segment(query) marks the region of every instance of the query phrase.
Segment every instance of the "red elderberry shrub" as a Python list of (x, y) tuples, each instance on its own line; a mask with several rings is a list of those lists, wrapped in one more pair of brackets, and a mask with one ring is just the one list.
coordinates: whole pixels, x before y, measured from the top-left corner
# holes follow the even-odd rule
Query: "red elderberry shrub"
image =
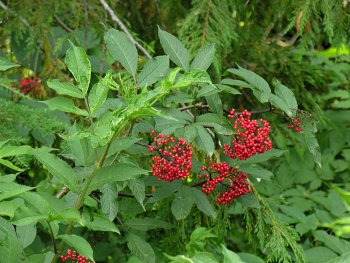
[[(192, 150), (190, 145), (182, 138), (175, 140), (175, 138), (169, 135), (158, 134), (154, 139), (155, 146), (151, 145), (149, 147), (150, 152), (157, 151), (160, 156), (154, 156), (152, 159), (152, 170), (153, 175), (158, 177), (158, 180), (165, 180), (170, 182), (179, 179), (185, 179), (189, 176), (192, 165)], [(155, 133), (153, 130), (150, 135), (152, 137)]]
[(88, 258), (78, 254), (77, 253), (76, 251), (68, 249), (65, 256), (60, 256), (61, 262), (65, 262), (70, 259), (72, 263), (91, 263), (88, 259)]
[(202, 191), (207, 195), (211, 194), (217, 187), (218, 185), (222, 185), (225, 190), (224, 192), (219, 193), (217, 198), (215, 201), (221, 204), (226, 204), (230, 203), (233, 199), (245, 194), (250, 193), (249, 184), (247, 180), (247, 174), (234, 168), (230, 166), (225, 162), (219, 163), (221, 164), (215, 163), (209, 167), (209, 171), (204, 165), (202, 168), (202, 172), (206, 171), (209, 173), (205, 173), (204, 176), (207, 180), (205, 184), (202, 187)]
[(233, 108), (227, 118), (233, 119), (233, 127), (236, 133), (232, 142), (233, 146), (226, 144), (224, 146), (224, 153), (228, 155), (231, 158), (236, 159), (237, 157), (241, 160), (245, 160), (250, 157), (258, 153), (260, 154), (269, 150), (272, 148), (272, 142), (268, 136), (270, 132), (270, 126), (268, 122), (264, 119), (256, 120), (251, 120), (251, 114), (246, 109), (240, 114), (235, 113)]
[(301, 132), (303, 130), (302, 125), (302, 121), (301, 117), (297, 116), (293, 118), (289, 126), (288, 125), (288, 129), (292, 129), (296, 132)]
[[(42, 85), (39, 77), (36, 77), (32, 78), (24, 78), (19, 81), (19, 84), (17, 88), (19, 89), (22, 94), (26, 95), (31, 94), (35, 96), (39, 95), (40, 94)], [(11, 87), (16, 88), (16, 84)]]

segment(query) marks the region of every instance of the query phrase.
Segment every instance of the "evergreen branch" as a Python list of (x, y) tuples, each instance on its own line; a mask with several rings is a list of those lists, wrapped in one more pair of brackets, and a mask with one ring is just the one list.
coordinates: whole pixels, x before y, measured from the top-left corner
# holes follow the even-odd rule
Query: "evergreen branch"
[(130, 33), (126, 27), (123, 23), (111, 8), (105, 0), (100, 0), (100, 2), (105, 10), (106, 11), (108, 12), (112, 19), (120, 28), (127, 36), (131, 41), (146, 57), (150, 59), (152, 58), (151, 56), (145, 48), (138, 43)]

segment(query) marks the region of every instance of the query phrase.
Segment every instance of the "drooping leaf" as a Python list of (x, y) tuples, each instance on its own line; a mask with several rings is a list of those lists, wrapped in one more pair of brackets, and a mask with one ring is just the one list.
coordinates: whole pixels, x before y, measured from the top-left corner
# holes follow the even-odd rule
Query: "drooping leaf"
[(265, 103), (268, 102), (271, 94), (271, 90), (269, 84), (261, 77), (255, 73), (251, 71), (238, 66), (238, 69), (228, 69), (228, 71), (241, 77), (250, 84), (252, 85), (254, 94), (261, 103)]
[(209, 201), (206, 195), (201, 191), (195, 188), (191, 188), (194, 200), (195, 203), (198, 209), (207, 215), (208, 215), (214, 218), (216, 217), (216, 213)]
[(48, 87), (54, 90), (59, 94), (62, 95), (66, 95), (77, 98), (84, 98), (84, 96), (81, 90), (80, 89), (69, 82), (62, 82), (56, 79), (52, 80), (48, 80), (47, 83)]
[(129, 234), (127, 239), (128, 243), (127, 242), (128, 247), (133, 254), (139, 258), (142, 262), (149, 263), (155, 263), (155, 255), (152, 247), (145, 240), (134, 234)]
[(147, 61), (147, 62), (140, 73), (139, 74), (137, 80), (139, 87), (147, 87), (155, 83), (161, 79), (165, 76), (169, 68), (169, 57), (167, 56), (158, 56), (156, 57), (151, 59)]
[(145, 185), (143, 181), (139, 179), (133, 179), (128, 182), (128, 185), (131, 191), (134, 195), (136, 199), (140, 204), (143, 208), (145, 211), (145, 208), (143, 202), (145, 198)]
[(164, 51), (176, 65), (182, 68), (186, 71), (190, 70), (189, 69), (189, 55), (188, 51), (182, 43), (174, 36), (169, 33), (158, 28), (158, 34), (160, 41), (161, 44)]
[(215, 45), (213, 44), (209, 44), (211, 45), (207, 45), (200, 49), (197, 54), (193, 60), (191, 64), (191, 69), (195, 68), (200, 69), (205, 71), (208, 69), (212, 62), (215, 54)]
[(52, 110), (60, 110), (64, 112), (74, 113), (75, 114), (83, 116), (88, 116), (88, 112), (77, 107), (71, 99), (63, 97), (55, 97), (45, 101), (41, 101), (44, 103)]
[(128, 72), (135, 78), (136, 74), (138, 58), (138, 54), (135, 46), (129, 39), (124, 32), (119, 31), (115, 29), (109, 29), (105, 34), (104, 38), (106, 42), (108, 50), (111, 55), (115, 60), (119, 61)]
[(184, 186), (179, 188), (172, 203), (171, 208), (172, 213), (178, 221), (186, 218), (189, 214), (194, 203), (194, 199), (190, 188)]
[(118, 193), (113, 185), (109, 184), (104, 184), (100, 189), (102, 193), (100, 201), (101, 201), (101, 207), (104, 214), (110, 221), (113, 221), (117, 215), (119, 206), (117, 201)]
[(40, 150), (36, 150), (35, 152), (34, 150), (34, 155), (38, 161), (42, 163), (47, 170), (59, 181), (63, 184), (65, 184), (70, 190), (75, 191), (77, 186), (77, 176), (73, 169), (69, 166), (66, 162), (54, 155)]
[(78, 84), (78, 86), (84, 96), (85, 96), (88, 90), (90, 82), (91, 76), (91, 65), (89, 60), (83, 48), (75, 46), (71, 42), (71, 46), (67, 51), (65, 59), (65, 63), (72, 74), (74, 78)]
[(209, 155), (213, 154), (213, 152), (215, 149), (215, 145), (213, 140), (207, 130), (200, 125), (196, 125), (198, 136), (196, 139), (196, 141), (201, 149), (207, 152)]
[(287, 104), (289, 109), (294, 110), (296, 110), (298, 107), (297, 101), (295, 97), (293, 92), (287, 87), (282, 84), (278, 81), (276, 81), (274, 82), (275, 88), (275, 94), (280, 98)]
[(303, 131), (305, 142), (310, 153), (313, 155), (314, 159), (314, 160), (318, 165), (320, 167), (322, 166), (321, 161), (321, 154), (319, 145), (314, 133), (307, 131), (305, 131), (304, 133)]

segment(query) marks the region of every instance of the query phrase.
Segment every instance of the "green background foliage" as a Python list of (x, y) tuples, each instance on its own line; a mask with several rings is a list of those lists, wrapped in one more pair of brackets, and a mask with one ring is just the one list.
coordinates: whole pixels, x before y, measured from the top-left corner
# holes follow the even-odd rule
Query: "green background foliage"
[[(246, 262), (320, 262), (337, 263), (350, 261), (349, 225), (350, 187), (348, 180), (350, 173), (350, 75), (349, 32), (350, 2), (337, 0), (281, 1), (153, 0), (106, 1), (114, 14), (107, 10), (104, 0), (56, 1), (3, 1), (0, 6), (0, 262), (55, 262), (63, 248), (71, 248), (95, 262)], [(226, 117), (231, 108), (261, 112), (253, 117), (269, 120), (274, 149), (242, 161), (228, 159), (222, 152), (222, 145), (229, 142), (234, 132)], [(194, 155), (192, 173), (188, 179), (171, 182), (158, 181), (150, 173), (152, 155), (144, 145), (150, 142), (149, 134), (152, 130), (184, 138), (192, 144)], [(247, 173), (252, 186), (252, 194), (241, 196), (228, 205), (220, 206), (193, 185), (199, 182), (198, 173), (208, 158), (218, 162), (225, 161)], [(40, 76), (43, 87), (39, 97), (24, 95), (13, 87), (22, 78)], [(303, 120), (303, 131), (299, 133), (287, 128), (296, 115)]]

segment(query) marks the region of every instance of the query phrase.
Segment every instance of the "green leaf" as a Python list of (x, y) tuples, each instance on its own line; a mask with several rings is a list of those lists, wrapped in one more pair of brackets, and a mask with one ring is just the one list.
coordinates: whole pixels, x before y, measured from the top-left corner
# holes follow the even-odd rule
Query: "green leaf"
[(11, 68), (15, 67), (19, 67), (20, 65), (14, 63), (2, 57), (0, 57), (0, 71), (5, 71)]
[(145, 198), (145, 185), (143, 181), (139, 179), (133, 179), (128, 182), (128, 185), (131, 191), (134, 195), (136, 199), (140, 204), (143, 208), (145, 211), (145, 208), (143, 202)]
[(65, 59), (65, 63), (72, 74), (74, 78), (78, 84), (78, 88), (82, 91), (83, 96), (85, 96), (88, 90), (90, 82), (91, 76), (91, 65), (89, 60), (83, 48), (75, 46), (71, 43), (71, 46), (67, 51)]
[(216, 217), (216, 213), (212, 206), (208, 200), (207, 196), (201, 191), (195, 188), (192, 188), (192, 192), (194, 200), (195, 203), (198, 209), (207, 215), (208, 215), (214, 218)]
[(197, 129), (195, 125), (187, 125), (189, 126), (185, 126), (184, 134), (184, 138), (187, 142), (191, 142), (197, 137), (198, 133)]
[(213, 95), (207, 96), (205, 97), (208, 104), (211, 110), (215, 113), (220, 114), (218, 115), (223, 115), (223, 107), (221, 99), (219, 95), (220, 94), (211, 94)]
[(212, 62), (215, 54), (215, 45), (213, 44), (209, 44), (211, 45), (206, 45), (206, 46), (201, 48), (193, 60), (191, 64), (191, 69), (195, 68), (200, 69), (205, 71), (208, 69)]
[(239, 256), (243, 262), (250, 263), (264, 263), (264, 260), (263, 260), (257, 256), (249, 253), (238, 253)]
[(193, 261), (189, 258), (184, 255), (171, 256), (165, 253), (163, 253), (166, 257), (167, 259), (171, 260), (170, 263), (196, 263)]
[(47, 83), (48, 87), (54, 90), (59, 94), (62, 95), (66, 95), (77, 98), (84, 98), (84, 96), (79, 88), (68, 82), (61, 82), (57, 79), (53, 79), (55, 80), (48, 80)]
[(193, 263), (219, 263), (219, 262), (212, 253), (206, 252), (197, 252), (191, 259)]
[(350, 243), (347, 241), (336, 237), (331, 235), (326, 232), (322, 230), (319, 230), (314, 233), (314, 235), (315, 239), (324, 243), (324, 245), (331, 249), (335, 252), (339, 254), (343, 254), (350, 251)]
[(238, 66), (238, 69), (228, 69), (228, 71), (241, 77), (250, 84), (251, 84), (253, 88), (253, 92), (256, 97), (261, 103), (265, 103), (269, 101), (271, 94), (271, 90), (269, 84), (261, 77), (255, 73), (251, 71)]
[(112, 72), (110, 70), (105, 76), (105, 77), (100, 80), (95, 84), (94, 85), (89, 93), (88, 100), (89, 105), (92, 116), (93, 115), (97, 112), (105, 101), (107, 97), (110, 86), (110, 83), (113, 82), (112, 76)]
[(21, 255), (22, 257), (23, 250), (17, 238), (16, 233), (14, 228), (11, 224), (1, 217), (0, 218), (0, 247), (1, 263), (7, 263), (22, 262), (21, 259)]
[(223, 84), (215, 84), (216, 87), (222, 92), (224, 92), (229, 93), (233, 95), (237, 95), (241, 94), (241, 92), (234, 88)]
[(346, 263), (350, 262), (350, 252), (349, 252), (347, 253), (346, 253), (338, 257), (332, 259), (326, 262), (327, 263)]
[(11, 182), (1, 182), (0, 185), (0, 201), (16, 196), (23, 193), (31, 190), (35, 188), (34, 187), (24, 186), (26, 185), (21, 185)]
[(271, 94), (270, 100), (271, 104), (284, 112), (290, 117), (292, 117), (293, 113), (293, 112), (289, 107), (285, 101), (279, 97), (273, 94)]
[(134, 234), (129, 234), (127, 239), (128, 243), (127, 242), (128, 247), (133, 254), (139, 258), (142, 262), (147, 263), (155, 263), (155, 255), (152, 247), (144, 240), (138, 236)]
[(93, 251), (89, 243), (83, 238), (79, 236), (71, 234), (72, 235), (65, 234), (64, 235), (60, 235), (56, 237), (60, 239), (61, 239), (67, 244), (72, 247), (81, 255), (88, 258), (94, 262), (95, 262), (93, 259)]
[(134, 179), (143, 174), (147, 174), (149, 171), (145, 170), (133, 165), (125, 163), (120, 163), (112, 166), (104, 167), (100, 168), (90, 184), (88, 192), (90, 192), (101, 187), (103, 185), (107, 183), (124, 181)]
[(1, 202), (0, 203), (0, 216), (8, 216), (11, 220), (14, 216), (14, 214), (15, 210), (20, 206), (16, 204), (8, 201), (3, 201)]
[(156, 218), (141, 218), (143, 219), (137, 218), (132, 218), (134, 219), (127, 220), (124, 224), (131, 228), (142, 231), (147, 231), (155, 229), (169, 229), (173, 227), (174, 226), (160, 219)]
[(135, 78), (136, 74), (138, 58), (138, 54), (135, 45), (129, 39), (126, 34), (122, 32), (115, 29), (109, 29), (105, 34), (104, 38), (106, 42), (109, 52), (114, 59), (120, 62), (125, 69)]
[(100, 201), (101, 201), (101, 205), (102, 211), (107, 218), (111, 221), (113, 221), (117, 215), (119, 206), (117, 201), (118, 193), (115, 188), (111, 185), (109, 184), (104, 184), (100, 189), (102, 193)]
[[(120, 232), (116, 226), (113, 222), (103, 217), (96, 215), (95, 216), (94, 214), (92, 222), (91, 220), (87, 220), (89, 221), (85, 223), (85, 226), (89, 229), (95, 231), (101, 231), (112, 232), (120, 234)], [(90, 217), (90, 215), (86, 215), (89, 217)]]
[(39, 162), (41, 162), (48, 171), (63, 184), (65, 184), (70, 190), (75, 191), (77, 186), (77, 176), (73, 169), (69, 166), (66, 162), (54, 155), (40, 150), (36, 150), (35, 152), (34, 150), (34, 155)]
[[(74, 159), (77, 166), (87, 165), (91, 151), (89, 147), (88, 141), (87, 138), (79, 138), (77, 135), (77, 138), (73, 139), (66, 140), (66, 141), (70, 148), (73, 154)], [(82, 130), (75, 124), (68, 128), (68, 134), (70, 137), (79, 134)]]
[(190, 71), (186, 72), (182, 75), (179, 77), (174, 86), (174, 88), (178, 88), (190, 86), (190, 85), (198, 83), (202, 83), (211, 84), (211, 80), (210, 77), (207, 72), (199, 69), (193, 69)]
[(244, 263), (238, 255), (232, 251), (227, 249), (224, 245), (220, 245), (222, 246), (222, 252), (224, 256), (224, 260), (223, 263), (234, 263), (232, 262), (239, 263)]
[(200, 125), (196, 125), (198, 136), (196, 139), (196, 141), (198, 145), (201, 149), (205, 151), (210, 155), (212, 155), (215, 149), (215, 145), (213, 140), (207, 130)]
[(309, 263), (314, 263), (327, 262), (337, 257), (337, 254), (336, 254), (331, 250), (326, 247), (318, 246), (320, 247), (314, 247), (305, 251), (305, 256)]
[(156, 57), (151, 59), (147, 61), (147, 62), (140, 73), (139, 74), (137, 80), (139, 88), (140, 87), (147, 87), (155, 83), (161, 79), (165, 76), (169, 68), (169, 57), (167, 56), (158, 56)]
[(111, 145), (108, 153), (108, 157), (120, 152), (129, 148), (135, 145), (135, 143), (141, 140), (140, 138), (132, 137), (122, 137), (115, 139)]
[(36, 236), (37, 230), (36, 225), (32, 223), (32, 224), (21, 226), (17, 226), (16, 229), (17, 236), (20, 243), (23, 248), (25, 248), (32, 244)]
[(63, 97), (55, 97), (45, 101), (41, 101), (44, 103), (52, 110), (60, 110), (64, 112), (74, 113), (75, 114), (83, 116), (88, 116), (88, 112), (77, 107), (71, 99)]
[(260, 179), (270, 181), (273, 176), (273, 173), (270, 171), (263, 168), (259, 166), (249, 166), (243, 165), (239, 167), (239, 169), (245, 172), (250, 175), (254, 175), (255, 178), (259, 178), (258, 180)]
[(318, 165), (320, 167), (322, 166), (321, 161), (321, 154), (319, 145), (314, 133), (306, 131), (304, 132), (303, 133), (305, 141), (305, 142), (309, 151), (312, 155), (314, 158), (314, 160)]
[(189, 214), (194, 203), (194, 199), (191, 190), (191, 188), (184, 186), (179, 188), (172, 203), (171, 210), (176, 219), (179, 220), (185, 219)]
[(7, 160), (1, 159), (0, 160), (0, 164), (5, 166), (13, 170), (20, 172), (24, 171), (25, 170), (15, 165), (11, 162)]
[(298, 107), (297, 101), (295, 97), (293, 92), (287, 87), (282, 84), (278, 81), (274, 81), (275, 89), (275, 94), (285, 102), (290, 110), (296, 110)]
[(28, 263), (51, 263), (52, 260), (54, 256), (54, 253), (51, 251), (41, 254), (34, 254), (29, 256), (25, 262)]
[(260, 204), (258, 199), (257, 198), (254, 194), (245, 194), (237, 198), (237, 201), (242, 204), (243, 207), (250, 207), (259, 209), (260, 208)]
[(164, 51), (176, 65), (182, 68), (186, 71), (190, 70), (189, 69), (189, 53), (188, 51), (182, 43), (174, 36), (169, 33), (158, 28), (158, 34), (160, 41), (161, 44)]
[(253, 87), (250, 84), (244, 81), (234, 79), (226, 78), (224, 79), (222, 79), (220, 83), (226, 85), (236, 86), (244, 88), (248, 88), (250, 89)]
[(244, 161), (244, 163), (257, 163), (264, 162), (272, 158), (279, 157), (286, 152), (285, 150), (273, 149), (272, 149), (268, 151), (260, 154), (257, 154), (251, 157)]

